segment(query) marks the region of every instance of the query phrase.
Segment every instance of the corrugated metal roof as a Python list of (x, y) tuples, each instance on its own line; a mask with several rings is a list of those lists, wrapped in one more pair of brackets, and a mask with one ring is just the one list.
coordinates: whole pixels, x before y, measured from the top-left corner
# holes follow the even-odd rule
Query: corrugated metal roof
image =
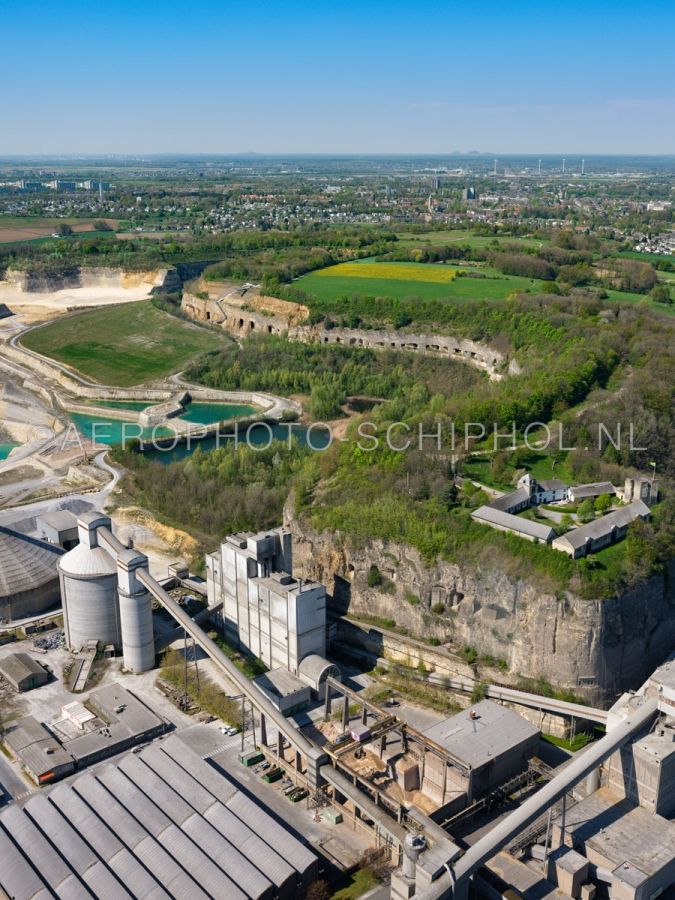
[[(39, 861), (39, 873), (44, 883), (58, 893), (60, 885), (73, 874), (72, 870), (62, 859), (50, 843), (22, 809), (15, 805), (11, 805), (2, 816), (2, 826), (12, 838), (26, 853), (31, 860)], [(84, 888), (81, 895), (86, 895)]]
[(87, 870), (98, 863), (98, 858), (95, 854), (53, 804), (43, 795), (35, 795), (24, 805), (24, 811), (39, 828), (43, 833), (48, 835), (50, 842), (74, 872), (81, 876), (85, 874)]
[(261, 835), (267, 844), (281, 854), (294, 868), (297, 872), (302, 873), (312, 866), (315, 860), (314, 854), (284, 828), (273, 819), (260, 807), (242, 793), (237, 793), (228, 801), (227, 806), (233, 812), (254, 831)]
[(86, 835), (86, 839), (98, 856), (105, 861), (116, 875), (128, 888), (135, 897), (151, 900), (161, 900), (170, 896), (121, 842), (113, 832), (68, 785), (60, 785), (49, 794), (49, 798), (80, 834)]
[(132, 782), (145, 793), (151, 796), (153, 804), (166, 812), (176, 825), (181, 826), (183, 821), (191, 816), (194, 812), (193, 808), (148, 766), (136, 756), (128, 756), (120, 762), (119, 767)]
[[(316, 856), (280, 824), (174, 736), (136, 755), (127, 757), (96, 772), (84, 774), (53, 789), (50, 793), (33, 796), (22, 809), (13, 805), (0, 814), (0, 887), (17, 900), (31, 900), (51, 896), (80, 899), (87, 896), (163, 900), (167, 897), (201, 900), (215, 897), (239, 900), (249, 897), (269, 899), (272, 894), (294, 882), (296, 872), (304, 873), (316, 864)], [(216, 794), (225, 798), (232, 808), (225, 806)]]
[(247, 858), (254, 860), (259, 869), (274, 884), (280, 888), (290, 879), (294, 877), (296, 871), (274, 848), (269, 846), (259, 835), (254, 832), (231, 811), (218, 802), (206, 813), (206, 817), (221, 834), (228, 839), (237, 843), (241, 851)]
[(139, 843), (134, 850), (135, 856), (152, 872), (155, 877), (160, 878), (169, 893), (174, 897), (183, 897), (198, 900), (207, 900), (208, 896), (178, 864), (174, 858), (159, 843), (149, 836)]
[(151, 745), (142, 754), (143, 762), (150, 766), (164, 781), (173, 786), (180, 792), (183, 797), (189, 797), (190, 805), (202, 815), (217, 801), (213, 794), (204, 787), (189, 773), (183, 769), (180, 765), (157, 746)]
[(52, 581), (56, 582), (58, 576), (57, 564), (63, 553), (62, 548), (29, 537), (6, 527), (0, 525), (0, 597), (12, 596), (35, 589)]
[(120, 839), (132, 850), (136, 853), (136, 845), (146, 837), (146, 833), (142, 827), (106, 789), (91, 774), (87, 774), (73, 782), (72, 787), (86, 802), (92, 806), (103, 821), (108, 822)]
[(162, 840), (165, 847), (184, 869), (198, 872), (198, 880), (203, 889), (213, 897), (222, 897), (234, 900), (245, 900), (246, 894), (237, 887), (200, 849), (190, 838), (174, 825), (170, 825), (163, 833)]
[(211, 859), (216, 860), (219, 868), (250, 897), (256, 897), (264, 894), (272, 889), (272, 882), (263, 875), (255, 865), (244, 856), (240, 850), (216, 831), (214, 827), (196, 813), (183, 823), (183, 829), (192, 839)]

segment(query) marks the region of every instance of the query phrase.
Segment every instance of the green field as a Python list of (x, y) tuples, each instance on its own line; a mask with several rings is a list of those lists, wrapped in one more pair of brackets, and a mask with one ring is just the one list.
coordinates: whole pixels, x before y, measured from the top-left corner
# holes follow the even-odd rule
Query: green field
[[(328, 274), (335, 267), (306, 275), (297, 280), (296, 286), (319, 299), (332, 300), (356, 294), (367, 296), (389, 297), (400, 299), (417, 296), (423, 299), (443, 299), (465, 301), (480, 299), (504, 299), (509, 293), (539, 289), (541, 281), (522, 277), (507, 276), (487, 267), (450, 266), (457, 272), (480, 272), (485, 278), (458, 277), (446, 284), (428, 281), (428, 271), (434, 269), (447, 272), (448, 266), (422, 263), (398, 263), (381, 263), (382, 267), (391, 265), (395, 277), (388, 279), (383, 277), (369, 278)], [(401, 277), (402, 266), (409, 270), (410, 276), (407, 281)], [(371, 265), (373, 260), (364, 260), (358, 264)]]
[(520, 244), (525, 247), (542, 247), (544, 243), (541, 239), (535, 238), (504, 235), (492, 236), (486, 236), (476, 235), (472, 232), (464, 229), (455, 229), (447, 231), (435, 231), (424, 233), (409, 233), (405, 232), (397, 234), (399, 246), (410, 247), (429, 245), (442, 245), (455, 244), (464, 245), (474, 248), (483, 248), (491, 246), (495, 241), (500, 244)]
[(176, 318), (155, 308), (149, 300), (115, 307), (108, 307), (75, 314), (29, 332), (22, 340), (22, 344), (29, 349), (72, 367), (85, 376), (101, 383), (125, 387), (162, 377), (180, 370), (198, 354), (221, 347), (226, 339), (201, 327)]

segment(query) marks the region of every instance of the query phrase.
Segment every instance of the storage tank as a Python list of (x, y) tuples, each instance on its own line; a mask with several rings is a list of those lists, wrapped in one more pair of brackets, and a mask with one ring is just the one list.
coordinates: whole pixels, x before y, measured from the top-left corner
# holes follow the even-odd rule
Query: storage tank
[(155, 651), (151, 597), (148, 591), (138, 580), (137, 573), (139, 569), (148, 570), (148, 558), (134, 549), (127, 549), (118, 554), (117, 560), (119, 604), (124, 667), (133, 673), (143, 672), (153, 668), (155, 661)]
[(94, 640), (120, 648), (121, 644), (120, 620), (117, 591), (117, 571), (116, 562), (108, 552), (98, 545), (96, 529), (102, 526), (110, 528), (111, 522), (109, 518), (96, 512), (88, 512), (78, 517), (79, 544), (58, 559), (58, 566), (63, 606), (65, 635), (67, 644), (71, 649), (77, 650)]

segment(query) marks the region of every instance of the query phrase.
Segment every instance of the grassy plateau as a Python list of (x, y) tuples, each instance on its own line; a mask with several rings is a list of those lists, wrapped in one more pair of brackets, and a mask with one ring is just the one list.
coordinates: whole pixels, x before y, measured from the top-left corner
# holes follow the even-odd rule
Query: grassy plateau
[(106, 384), (125, 387), (164, 377), (183, 368), (199, 354), (223, 346), (226, 339), (205, 329), (172, 316), (154, 307), (149, 300), (115, 307), (107, 307), (74, 314), (29, 332), (22, 340), (22, 344), (28, 349), (70, 366), (88, 378)]

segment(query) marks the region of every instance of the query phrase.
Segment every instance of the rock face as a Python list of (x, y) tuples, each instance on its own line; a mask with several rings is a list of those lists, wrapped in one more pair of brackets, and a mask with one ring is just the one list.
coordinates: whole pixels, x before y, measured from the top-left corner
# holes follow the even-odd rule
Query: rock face
[(294, 324), (281, 315), (265, 314), (222, 299), (218, 300), (202, 298), (185, 291), (182, 298), (181, 308), (184, 313), (191, 318), (216, 324), (236, 336), (248, 335), (252, 333), (275, 334), (286, 334), (289, 340), (330, 344), (340, 344), (350, 347), (366, 347), (376, 350), (402, 350), (462, 361), (487, 372), (491, 379), (500, 381), (505, 371), (516, 375), (520, 370), (517, 363), (489, 345), (446, 335), (411, 333), (405, 331), (331, 328)]
[(17, 285), (25, 293), (40, 293), (53, 292), (69, 288), (88, 287), (136, 287), (147, 283), (149, 290), (179, 290), (182, 284), (175, 269), (164, 269), (148, 271), (129, 272), (113, 267), (91, 267), (66, 266), (45, 271), (19, 270), (8, 269), (4, 278), (10, 283)]
[[(511, 672), (532, 679), (542, 678), (556, 687), (570, 690), (595, 704), (608, 704), (625, 690), (636, 689), (675, 647), (675, 619), (674, 564), (670, 573), (652, 576), (648, 581), (621, 596), (587, 601), (567, 591), (558, 595), (543, 592), (525, 580), (514, 579), (495, 569), (473, 570), (442, 561), (427, 567), (417, 551), (408, 545), (374, 540), (364, 548), (355, 548), (336, 535), (318, 534), (305, 524), (287, 517), (294, 539), (294, 564), (297, 574), (323, 581), (331, 595), (330, 603), (335, 612), (393, 620), (414, 636), (444, 640), (458, 647), (472, 645), (480, 654), (506, 661)], [(374, 565), (385, 579), (382, 587), (368, 587), (368, 573)]]

